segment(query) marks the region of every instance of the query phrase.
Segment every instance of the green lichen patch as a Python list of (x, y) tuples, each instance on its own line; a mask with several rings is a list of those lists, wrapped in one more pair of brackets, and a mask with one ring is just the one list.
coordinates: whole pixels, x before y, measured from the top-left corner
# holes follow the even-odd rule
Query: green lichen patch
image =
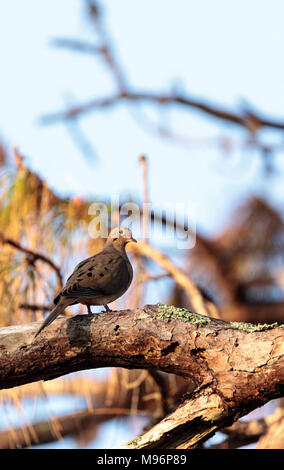
[(126, 445), (129, 446), (134, 446), (138, 445), (139, 441), (143, 438), (141, 436), (137, 436), (139, 437), (135, 438), (127, 443)]
[(230, 322), (230, 325), (235, 329), (243, 330), (248, 332), (263, 331), (268, 330), (277, 327), (283, 328), (284, 326), (284, 325), (280, 325), (276, 322), (271, 324), (256, 324), (241, 322)]
[(157, 304), (158, 310), (154, 315), (154, 318), (162, 320), (169, 322), (172, 320), (179, 320), (185, 322), (189, 322), (195, 325), (205, 324), (211, 321), (209, 317), (189, 311), (184, 308), (180, 308), (172, 306), (165, 304), (159, 303)]

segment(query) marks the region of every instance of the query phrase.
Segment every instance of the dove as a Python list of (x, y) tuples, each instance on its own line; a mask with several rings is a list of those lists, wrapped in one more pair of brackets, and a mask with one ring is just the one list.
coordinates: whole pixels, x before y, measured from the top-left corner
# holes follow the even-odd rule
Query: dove
[(110, 311), (108, 304), (112, 302), (124, 294), (129, 287), (133, 277), (133, 272), (132, 267), (125, 250), (125, 247), (128, 242), (137, 242), (133, 237), (130, 229), (125, 227), (117, 227), (111, 231), (104, 247), (102, 251), (84, 260), (77, 265), (69, 278), (68, 278), (64, 287), (54, 300), (55, 307), (44, 321), (36, 333), (35, 337), (46, 327), (52, 323), (68, 306), (80, 303), (86, 305), (91, 314), (90, 305), (103, 305), (106, 311)]

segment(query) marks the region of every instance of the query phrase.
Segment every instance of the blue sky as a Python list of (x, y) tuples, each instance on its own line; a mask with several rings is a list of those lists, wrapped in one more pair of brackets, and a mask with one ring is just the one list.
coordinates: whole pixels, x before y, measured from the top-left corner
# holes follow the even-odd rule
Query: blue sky
[[(250, 194), (264, 194), (282, 209), (284, 196), (283, 182), (284, 152), (278, 154), (276, 163), (279, 173), (272, 179), (263, 176), (261, 161), (254, 152), (238, 151), (226, 156), (214, 147), (185, 147), (157, 138), (138, 125), (129, 109), (122, 106), (83, 118), (81, 125), (99, 155), (98, 163), (89, 164), (74, 145), (64, 125), (42, 126), (37, 122), (41, 115), (63, 108), (72, 98), (78, 101), (113, 93), (113, 81), (100, 62), (90, 57), (52, 48), (49, 41), (54, 37), (72, 37), (93, 40), (94, 36), (91, 25), (85, 20), (82, 0), (10, 0), (0, 2), (0, 134), (10, 148), (16, 145), (25, 156), (27, 163), (43, 177), (53, 189), (63, 194), (108, 198), (113, 194), (142, 196), (141, 169), (138, 164), (138, 156), (143, 153), (149, 157), (150, 187), (151, 199), (157, 207), (170, 202), (195, 204), (198, 230), (211, 233), (221, 228), (235, 206)], [(132, 86), (149, 90), (168, 91), (174, 84), (194, 96), (236, 109), (246, 100), (267, 115), (284, 119), (284, 76), (283, 55), (284, 33), (283, 25), (284, 9), (283, 0), (197, 0), (107, 0), (101, 2), (105, 7), (105, 20), (115, 42), (116, 51)], [(182, 112), (175, 106), (160, 117), (171, 124), (176, 131), (191, 138), (225, 136), (240, 140), (241, 134), (235, 127), (219, 125), (218, 122), (193, 112)], [(115, 438), (118, 434), (123, 442), (127, 442), (129, 429), (117, 428), (116, 421), (111, 441), (115, 446)], [(109, 423), (100, 429), (99, 444), (106, 441), (105, 434), (113, 424)], [(154, 109), (142, 107), (153, 118), (158, 116)], [(160, 299), (156, 291), (152, 295), (151, 304)]]
[[(113, 90), (113, 83), (109, 74), (99, 61), (85, 55), (74, 54), (51, 47), (50, 40), (54, 37), (73, 37), (91, 40), (95, 37), (92, 28), (84, 16), (83, 2), (79, 0), (51, 0), (47, 2), (36, 0), (11, 0), (0, 3), (0, 47), (1, 69), (0, 104), (0, 133), (10, 147), (16, 145), (27, 158), (27, 162), (46, 179), (50, 186), (63, 194), (108, 197), (113, 193), (123, 195), (131, 194), (140, 199), (142, 192), (141, 170), (137, 161), (140, 154), (145, 153), (149, 159), (151, 201), (158, 206), (167, 202), (189, 202), (196, 205), (198, 229), (211, 232), (220, 228), (235, 205), (249, 194), (263, 193), (281, 206), (283, 199), (283, 153), (277, 156), (279, 174), (272, 180), (263, 177), (261, 161), (255, 153), (239, 151), (228, 157), (213, 147), (185, 147), (156, 137), (138, 125), (129, 109), (123, 106), (88, 116), (82, 120), (81, 125), (99, 155), (99, 162), (90, 165), (74, 145), (64, 125), (41, 126), (37, 119), (43, 114), (61, 109), (71, 100), (84, 101), (95, 96), (109, 95)], [(157, 0), (153, 1), (110, 0), (101, 2), (105, 7), (105, 20), (114, 40), (117, 53), (131, 84), (137, 88), (168, 91), (174, 84), (192, 95), (236, 109), (246, 100), (269, 116), (284, 118), (283, 16), (284, 6), (282, 0), (241, 0), (237, 2), (201, 0)], [(223, 126), (194, 112), (181, 113), (176, 106), (162, 115), (163, 122), (170, 122), (176, 131), (191, 138), (225, 136), (240, 140), (241, 134), (234, 126)], [(160, 116), (154, 109), (143, 107), (143, 111), (152, 117)]]

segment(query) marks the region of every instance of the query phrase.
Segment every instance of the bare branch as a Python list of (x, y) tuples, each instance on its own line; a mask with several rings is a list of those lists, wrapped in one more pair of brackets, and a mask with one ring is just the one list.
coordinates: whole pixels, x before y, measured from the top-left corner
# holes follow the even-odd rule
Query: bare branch
[[(214, 104), (189, 94), (173, 91), (168, 93), (150, 92), (134, 88), (128, 84), (127, 75), (124, 71), (122, 66), (115, 53), (111, 36), (103, 20), (102, 10), (101, 6), (91, 0), (87, 0), (87, 16), (96, 32), (98, 45), (72, 38), (57, 38), (52, 42), (55, 46), (90, 55), (101, 60), (108, 70), (113, 80), (117, 94), (100, 98), (96, 98), (61, 111), (47, 114), (40, 119), (43, 124), (47, 124), (71, 120), (76, 117), (80, 117), (87, 113), (99, 111), (117, 104), (144, 103), (149, 103), (153, 105), (176, 105), (182, 108), (191, 109), (228, 124), (236, 125), (248, 131), (249, 138), (245, 143), (245, 147), (252, 147), (258, 150), (265, 161), (265, 168), (270, 172), (272, 155), (283, 147), (283, 143), (267, 145), (261, 142), (257, 137), (258, 132), (263, 128), (273, 129), (279, 131), (284, 130), (284, 122), (279, 120), (266, 117), (249, 108), (245, 108), (238, 111), (227, 110), (223, 105)], [(151, 129), (161, 136), (173, 139), (180, 143), (192, 145), (193, 140), (186, 137), (178, 135), (170, 129), (154, 124)], [(215, 138), (212, 145), (228, 147), (228, 139)], [(206, 139), (205, 143), (212, 142), (212, 139)], [(137, 119), (137, 113), (133, 116)], [(200, 143), (204, 144), (204, 138)], [(231, 141), (230, 147), (234, 146)]]
[(170, 274), (177, 284), (184, 289), (195, 311), (203, 315), (207, 315), (207, 311), (204, 303), (202, 295), (197, 287), (194, 283), (182, 270), (175, 266), (169, 258), (157, 249), (152, 247), (147, 243), (140, 241), (140, 243), (130, 248), (132, 252), (136, 253), (149, 258), (153, 260), (169, 274)]
[(0, 232), (0, 242), (3, 244), (7, 244), (12, 247), (28, 255), (30, 262), (33, 263), (39, 260), (45, 263), (51, 267), (55, 272), (57, 276), (59, 288), (62, 289), (63, 285), (63, 279), (62, 277), (60, 268), (49, 258), (41, 253), (32, 250), (23, 246), (18, 242), (9, 238), (5, 237), (5, 235), (4, 234)]
[[(242, 113), (230, 112), (217, 105), (209, 105), (201, 100), (188, 96), (168, 94), (160, 94), (156, 92), (145, 92), (138, 90), (136, 92), (129, 90), (111, 96), (95, 99), (63, 111), (46, 115), (42, 117), (41, 121), (46, 124), (52, 123), (68, 119), (104, 108), (110, 107), (115, 104), (134, 102), (146, 102), (154, 104), (165, 105), (175, 104), (201, 111), (209, 116), (214, 117), (228, 123), (234, 124), (246, 129), (251, 132), (252, 125), (252, 117), (246, 113)], [(254, 114), (253, 119), (257, 119), (258, 129), (263, 128), (267, 128), (280, 130), (284, 130), (284, 122), (278, 122), (271, 119), (266, 119)]]
[[(60, 430), (60, 438), (70, 435), (76, 436), (90, 427), (94, 430), (94, 435), (97, 426), (107, 420), (120, 416), (126, 416), (131, 414), (131, 410), (122, 408), (98, 408), (95, 410), (85, 410), (62, 416), (56, 418), (58, 427)], [(33, 432), (27, 427), (14, 428), (6, 431), (0, 431), (0, 449), (6, 449), (23, 448), (50, 442), (58, 441), (58, 434), (54, 428), (54, 423), (50, 420), (37, 422), (32, 424)], [(138, 414), (142, 415), (147, 414), (143, 411), (138, 410)]]
[(51, 42), (52, 45), (59, 48), (70, 49), (72, 52), (76, 51), (76, 52), (92, 54), (102, 54), (103, 52), (103, 47), (97, 46), (97, 45), (76, 39), (68, 38), (54, 38)]

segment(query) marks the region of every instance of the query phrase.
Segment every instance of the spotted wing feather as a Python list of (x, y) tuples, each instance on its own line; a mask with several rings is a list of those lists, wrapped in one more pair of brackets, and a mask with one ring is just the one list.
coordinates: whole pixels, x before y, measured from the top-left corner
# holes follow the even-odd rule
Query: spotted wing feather
[(124, 257), (118, 255), (116, 251), (110, 250), (106, 250), (83, 261), (76, 266), (73, 273), (68, 279), (64, 288), (60, 294), (53, 300), (56, 304), (61, 296), (76, 299), (80, 299), (80, 297), (91, 297), (112, 295), (119, 291), (124, 290), (124, 286), (128, 286), (131, 280), (131, 277), (129, 271), (126, 266), (126, 261)]

